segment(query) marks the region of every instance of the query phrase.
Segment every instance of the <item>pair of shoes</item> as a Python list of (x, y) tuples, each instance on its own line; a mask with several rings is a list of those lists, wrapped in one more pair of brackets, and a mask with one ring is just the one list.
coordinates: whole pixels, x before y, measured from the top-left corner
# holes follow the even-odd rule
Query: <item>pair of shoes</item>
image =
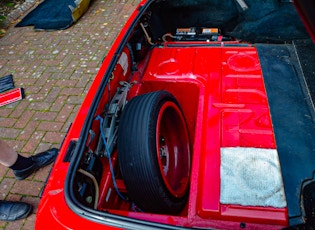
[(0, 201), (0, 220), (3, 221), (12, 221), (25, 218), (31, 213), (33, 208), (32, 205), (31, 205), (27, 203), (15, 201)]
[(39, 169), (50, 164), (51, 163), (56, 159), (59, 150), (55, 148), (53, 148), (48, 150), (32, 156), (31, 158), (33, 162), (33, 164), (27, 168), (18, 170), (13, 170), (14, 173), (17, 180), (22, 180), (26, 178), (32, 174)]

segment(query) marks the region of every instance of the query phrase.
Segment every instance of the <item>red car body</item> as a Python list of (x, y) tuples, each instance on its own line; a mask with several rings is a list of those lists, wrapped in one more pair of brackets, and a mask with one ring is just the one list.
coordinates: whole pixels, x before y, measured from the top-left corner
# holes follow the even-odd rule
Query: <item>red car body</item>
[[(123, 28), (103, 62), (62, 145), (57, 159), (49, 177), (38, 208), (35, 229), (115, 229), (119, 228), (136, 229), (170, 229), (183, 228), (228, 229), (246, 228), (251, 229), (279, 229), (287, 227), (306, 224), (305, 216), (301, 215), (296, 222), (288, 206), (281, 207), (246, 205), (224, 203), (221, 196), (222, 174), (220, 151), (225, 148), (253, 148), (277, 150), (278, 144), (270, 108), (270, 99), (265, 80), (261, 54), (264, 47), (260, 48), (253, 42), (248, 42), (218, 33), (213, 40), (193, 40), (187, 33), (187, 40), (178, 40), (180, 35), (166, 35), (166, 39), (154, 40), (155, 45), (147, 49), (140, 50), (138, 57), (134, 58), (133, 49), (128, 48), (127, 44), (142, 31), (141, 38), (148, 47), (158, 32), (145, 33), (151, 26), (143, 28), (141, 24), (151, 5), (157, 2), (153, 8), (151, 18), (154, 12), (163, 12), (163, 1), (153, 1), (145, 0), (140, 3)], [(102, 175), (98, 182), (99, 197), (96, 207), (90, 207), (80, 200), (74, 188), (76, 172), (82, 163), (85, 149), (90, 148), (94, 151), (96, 147), (88, 130), (92, 130), (100, 138), (99, 123), (95, 119), (102, 111), (114, 93), (109, 96), (105, 88), (110, 84), (110, 89), (118, 89), (120, 81), (126, 81), (130, 77), (135, 83), (128, 92), (127, 101), (139, 95), (160, 90), (169, 91), (180, 104), (187, 123), (189, 138), (192, 148), (189, 181), (189, 195), (183, 210), (176, 214), (134, 211), (131, 203), (121, 201), (114, 191), (110, 166), (101, 158)], [(128, 194), (128, 190), (121, 175), (116, 175), (117, 190)], [(314, 19), (310, 20), (306, 16), (305, 22), (314, 39)], [(112, 163), (117, 171), (119, 166), (116, 146), (112, 156)], [(296, 1), (301, 15), (305, 15), (303, 2)], [(130, 68), (137, 62), (136, 70)], [(274, 193), (271, 187), (267, 189), (270, 193)], [(192, 30), (184, 24), (185, 29)]]

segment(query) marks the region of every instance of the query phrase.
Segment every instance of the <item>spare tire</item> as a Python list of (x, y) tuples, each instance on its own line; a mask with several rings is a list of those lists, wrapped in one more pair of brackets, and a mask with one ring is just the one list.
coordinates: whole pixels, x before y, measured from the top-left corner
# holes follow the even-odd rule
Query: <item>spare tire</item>
[(182, 210), (187, 202), (190, 178), (191, 156), (188, 129), (183, 113), (176, 99), (168, 91), (158, 91), (134, 97), (126, 106), (120, 118), (118, 132), (118, 158), (122, 176), (130, 198), (138, 207), (147, 212), (158, 213), (176, 214)]

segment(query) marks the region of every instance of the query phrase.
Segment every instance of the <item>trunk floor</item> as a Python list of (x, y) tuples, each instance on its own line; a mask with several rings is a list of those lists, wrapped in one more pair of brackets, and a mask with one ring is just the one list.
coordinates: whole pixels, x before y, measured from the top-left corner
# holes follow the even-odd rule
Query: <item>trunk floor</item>
[[(315, 89), (313, 84), (313, 88), (308, 89), (306, 83), (315, 83), (312, 74), (310, 60), (314, 59), (314, 54), (311, 49), (307, 50), (305, 43), (301, 43), (297, 46), (287, 44), (283, 45), (257, 44), (257, 48), (262, 68), (270, 109), (281, 167), (287, 203), (290, 225), (296, 225), (304, 222), (303, 217), (303, 211), (301, 207), (301, 196), (303, 183), (312, 179), (315, 167), (315, 150), (314, 111), (312, 102), (310, 92), (314, 95)], [(305, 65), (302, 71), (299, 59)], [(303, 56), (297, 56), (301, 52)], [(305, 74), (309, 77), (306, 79)], [(308, 62), (303, 61), (308, 59)]]

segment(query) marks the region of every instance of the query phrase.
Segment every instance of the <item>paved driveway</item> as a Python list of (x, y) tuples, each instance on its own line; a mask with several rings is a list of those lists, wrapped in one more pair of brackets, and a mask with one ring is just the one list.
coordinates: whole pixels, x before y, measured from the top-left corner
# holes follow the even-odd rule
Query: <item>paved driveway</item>
[[(0, 108), (0, 137), (8, 142), (13, 148), (24, 156), (28, 156), (51, 147), (59, 147), (88, 89), (93, 78), (97, 72), (102, 60), (125, 22), (140, 0), (94, 0), (87, 13), (73, 26), (63, 31), (47, 32), (34, 32), (32, 27), (15, 28), (11, 26), (4, 37), (0, 38), (0, 78), (12, 72), (16, 87), (24, 87), (27, 97), (21, 101)], [(31, 203), (34, 207), (33, 214), (26, 219), (9, 223), (0, 221), (0, 229), (34, 229), (34, 223), (39, 201), (39, 195), (51, 167), (40, 170), (24, 181), (16, 181), (12, 172), (0, 165), (0, 200), (19, 200)]]

